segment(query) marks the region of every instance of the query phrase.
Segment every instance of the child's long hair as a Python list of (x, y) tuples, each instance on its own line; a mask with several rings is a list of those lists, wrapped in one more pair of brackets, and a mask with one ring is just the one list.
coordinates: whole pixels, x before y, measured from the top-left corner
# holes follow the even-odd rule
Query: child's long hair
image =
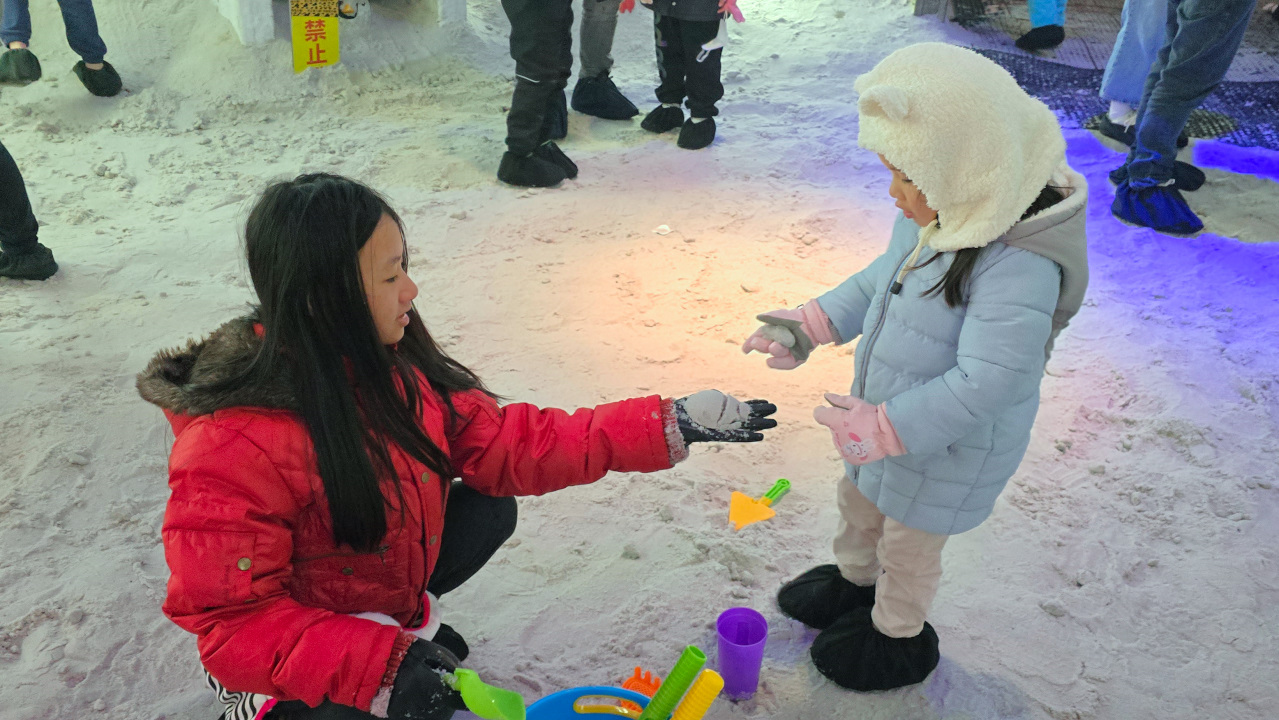
[[(941, 279), (922, 294), (926, 297), (941, 294), (948, 307), (957, 307), (966, 303), (968, 283), (983, 248), (965, 248), (957, 251), (951, 264)], [(1061, 201), (1064, 197), (1057, 187), (1047, 185), (1040, 193), (1020, 218), (1019, 222), (1035, 215)], [(941, 257), (942, 253), (936, 253), (927, 261), (914, 269), (925, 267)], [(937, 222), (942, 222), (939, 215)]]
[[(485, 388), (476, 375), (446, 355), (431, 338), (415, 309), (409, 313), (410, 323), (394, 350), (382, 344), (366, 301), (358, 254), (383, 216), (391, 217), (402, 230), (401, 219), (383, 198), (366, 186), (335, 174), (309, 174), (269, 186), (251, 212), (246, 225), (246, 256), (258, 300), (257, 315), (265, 330), (264, 342), (244, 378), (290, 376), (301, 416), (310, 435), (328, 503), (335, 543), (361, 551), (373, 551), (387, 532), (387, 501), (379, 477), (392, 482), (403, 515), (402, 489), (394, 473), (389, 445), (393, 444), (446, 480), (454, 476), (449, 459), (418, 424), (421, 402), (418, 370), (454, 413), (449, 393)], [(408, 270), (407, 246), (402, 266)]]

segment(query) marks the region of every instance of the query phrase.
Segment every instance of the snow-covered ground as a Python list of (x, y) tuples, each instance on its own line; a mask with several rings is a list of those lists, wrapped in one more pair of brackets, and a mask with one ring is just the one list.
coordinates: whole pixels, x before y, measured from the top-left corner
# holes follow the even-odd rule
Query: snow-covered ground
[[(751, 702), (718, 701), (707, 718), (1159, 718), (1279, 718), (1279, 312), (1279, 153), (1197, 142), (1190, 154), (1207, 168), (1208, 184), (1189, 198), (1208, 230), (1194, 239), (1170, 238), (1113, 221), (1106, 173), (1122, 155), (1086, 131), (1068, 130), (1070, 160), (1092, 183), (1089, 221), (1093, 280), (1086, 306), (1056, 346), (1030, 451), (988, 523), (950, 540), (932, 620), (942, 640), (943, 663), (924, 685), (870, 696), (847, 693), (820, 678), (805, 655), (814, 633), (780, 616), (772, 600), (781, 581), (830, 557), (837, 456), (809, 413), (823, 392), (849, 386), (852, 347), (822, 351), (797, 372), (774, 372), (737, 350), (758, 312), (798, 304), (856, 271), (883, 250), (894, 211), (881, 165), (857, 146), (852, 79), (894, 48), (922, 40), (973, 41), (962, 28), (912, 16), (908, 1), (749, 2), (726, 55), (720, 138), (710, 150), (686, 152), (629, 124), (572, 115), (566, 149), (582, 173), (556, 190), (520, 191), (495, 183), (512, 72), (499, 3), (473, 0), (465, 28), (432, 29), (426, 7), (387, 0), (343, 28), (344, 65), (293, 76), (286, 41), (244, 49), (210, 2), (98, 0), (99, 23), (129, 92), (115, 99), (91, 98), (75, 80), (54, 2), (35, 0), (35, 42), (47, 79), (0, 95), (0, 137), (18, 161), (61, 272), (47, 283), (0, 281), (0, 718), (214, 719), (218, 711), (201, 682), (193, 640), (159, 614), (167, 573), (159, 538), (170, 433), (159, 412), (136, 397), (132, 378), (154, 351), (209, 331), (251, 302), (238, 239), (247, 205), (268, 180), (316, 169), (345, 173), (385, 191), (407, 220), (421, 313), (446, 348), (509, 398), (571, 408), (653, 391), (673, 396), (708, 387), (777, 402), (781, 426), (761, 445), (696, 448), (691, 459), (665, 474), (612, 476), (594, 485), (523, 501), (517, 534), (486, 570), (443, 602), (448, 620), (472, 642), (472, 668), (531, 699), (569, 686), (619, 683), (638, 664), (662, 675), (689, 642), (714, 652), (714, 616), (734, 604), (759, 608), (772, 623), (760, 690)], [(622, 16), (615, 53), (618, 84), (646, 110), (656, 83), (648, 13)], [(734, 534), (725, 520), (731, 490), (760, 494), (779, 476), (795, 483), (773, 519)]]

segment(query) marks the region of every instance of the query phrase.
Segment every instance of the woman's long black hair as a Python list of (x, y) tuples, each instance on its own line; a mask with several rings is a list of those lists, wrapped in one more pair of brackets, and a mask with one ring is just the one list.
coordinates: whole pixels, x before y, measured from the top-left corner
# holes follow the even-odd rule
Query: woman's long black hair
[[(957, 307), (966, 303), (968, 284), (980, 254), (983, 248), (965, 248), (957, 251), (951, 264), (941, 279), (922, 294), (926, 297), (941, 294), (948, 307)], [(1018, 220), (1024, 220), (1060, 202), (1064, 197), (1058, 188), (1048, 185), (1043, 188), (1037, 197)], [(941, 257), (943, 253), (936, 253), (930, 259), (913, 269), (925, 267)], [(939, 215), (937, 222), (940, 227), (941, 220)]]
[[(383, 216), (388, 216), (403, 230), (399, 216), (380, 195), (364, 185), (334, 174), (310, 174), (270, 185), (248, 216), (245, 241), (249, 270), (259, 301), (257, 315), (266, 332), (262, 346), (247, 374), (278, 378), (282, 371), (291, 378), (300, 413), (310, 435), (329, 507), (335, 543), (360, 551), (374, 551), (386, 533), (388, 501), (378, 477), (390, 480), (400, 501), (403, 493), (393, 470), (390, 445), (394, 445), (445, 479), (453, 477), (448, 456), (425, 434), (419, 422), (420, 392), (417, 369), (445, 402), (452, 416), (451, 392), (477, 389), (488, 392), (475, 374), (446, 355), (434, 342), (414, 309), (402, 340), (392, 349), (382, 344), (366, 301), (358, 254)], [(403, 267), (409, 265), (406, 246)]]

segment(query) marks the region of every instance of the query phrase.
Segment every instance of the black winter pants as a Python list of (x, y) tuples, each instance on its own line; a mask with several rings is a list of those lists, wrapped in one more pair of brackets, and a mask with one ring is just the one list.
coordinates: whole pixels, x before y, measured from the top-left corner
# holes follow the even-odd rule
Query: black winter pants
[[(517, 504), (514, 497), (496, 498), (486, 496), (458, 482), (451, 487), (445, 510), (444, 528), (440, 541), (440, 553), (427, 586), (427, 590), (438, 597), (457, 588), (479, 571), (513, 533), (517, 523)], [(326, 700), (313, 709), (298, 701), (281, 702), (266, 716), (271, 719), (292, 720), (372, 720), (374, 716), (353, 707)]]
[(38, 224), (32, 210), (23, 179), (13, 158), (4, 146), (0, 142), (0, 250), (17, 255), (23, 254), (34, 249), (37, 243)]
[(516, 83), (507, 120), (508, 134), (505, 142), (512, 153), (526, 155), (550, 138), (546, 122), (547, 112), (552, 103), (559, 103), (571, 72), (572, 58), (572, 0), (502, 0), (502, 6), (511, 24), (510, 53), (516, 64)]
[(661, 84), (656, 90), (657, 99), (662, 103), (681, 104), (686, 99), (691, 116), (697, 118), (715, 117), (718, 113), (715, 103), (723, 97), (724, 89), (720, 78), (722, 49), (716, 49), (703, 54), (702, 45), (717, 36), (720, 21), (694, 21), (682, 20), (654, 12), (657, 59)]

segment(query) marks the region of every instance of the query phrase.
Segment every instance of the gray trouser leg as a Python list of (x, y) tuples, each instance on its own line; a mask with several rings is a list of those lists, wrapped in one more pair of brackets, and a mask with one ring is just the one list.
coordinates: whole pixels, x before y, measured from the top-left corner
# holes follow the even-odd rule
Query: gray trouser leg
[(609, 72), (613, 64), (611, 53), (621, 0), (583, 0), (583, 9), (580, 30), (580, 59), (579, 78), (600, 76)]

